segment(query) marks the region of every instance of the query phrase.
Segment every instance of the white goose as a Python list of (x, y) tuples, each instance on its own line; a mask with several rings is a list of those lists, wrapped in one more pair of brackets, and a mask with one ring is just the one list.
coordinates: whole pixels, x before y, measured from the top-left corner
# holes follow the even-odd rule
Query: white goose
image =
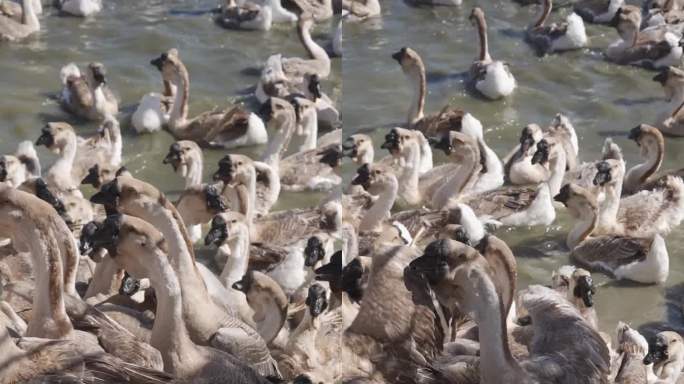
[(516, 87), (516, 81), (505, 62), (499, 61), (494, 61), (491, 57), (489, 51), (487, 31), (487, 26), (484, 13), (481, 8), (477, 7), (472, 10), (470, 17), (471, 22), (477, 27), (478, 31), (480, 46), (480, 54), (478, 58), (472, 65), (470, 71), (471, 80), (474, 86), (481, 94), (490, 99), (494, 100), (511, 95)]
[(54, 5), (62, 12), (71, 15), (71, 16), (88, 17), (100, 12), (102, 9), (102, 0), (54, 0)]
[(558, 24), (554, 23), (548, 26), (544, 26), (551, 12), (552, 6), (552, 0), (543, 0), (543, 6), (541, 14), (535, 23), (528, 27), (526, 35), (526, 39), (537, 51), (541, 55), (549, 53), (580, 49), (586, 46), (588, 39), (586, 33), (584, 24), (581, 17), (575, 13), (570, 14), (566, 19), (566, 23)]

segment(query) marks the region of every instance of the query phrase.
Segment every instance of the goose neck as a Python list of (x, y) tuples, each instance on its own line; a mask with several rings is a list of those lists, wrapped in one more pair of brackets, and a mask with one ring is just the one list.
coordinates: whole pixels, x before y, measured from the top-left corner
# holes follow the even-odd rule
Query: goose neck
[(177, 83), (176, 86), (176, 92), (169, 119), (169, 125), (173, 128), (181, 128), (186, 123), (188, 114), (189, 94), (189, 75), (187, 70), (183, 64), (179, 63), (175, 79)]
[(314, 108), (312, 111), (306, 115), (302, 121), (302, 126), (305, 137), (304, 143), (300, 146), (299, 151), (303, 151), (315, 149), (317, 147), (318, 131), (318, 122), (317, 115)]
[(427, 88), (425, 70), (424, 65), (420, 64), (416, 68), (407, 72), (407, 76), (413, 88), (413, 94), (411, 103), (408, 114), (408, 122), (411, 127), (424, 118), (424, 111)]
[(247, 271), (249, 256), (250, 238), (248, 228), (245, 226), (239, 226), (242, 227), (238, 230), (234, 240), (228, 245), (224, 244), (219, 249), (226, 247), (229, 248), (222, 251), (230, 251), (229, 256), (223, 269), (220, 278), (225, 287), (230, 287), (234, 283), (240, 280)]
[(41, 27), (40, 26), (39, 22), (33, 2), (35, 0), (23, 0), (22, 5), (23, 10), (22, 19), (22, 24), (26, 25), (37, 30)]
[(421, 199), (419, 187), (420, 157), (420, 149), (418, 143), (412, 142), (407, 144), (406, 152), (404, 154), (401, 159), (404, 163), (404, 170), (399, 181), (403, 198), (410, 204), (415, 204), (419, 203)]
[(397, 197), (398, 191), (398, 182), (396, 178), (391, 178), (380, 193), (377, 200), (368, 211), (367, 211), (362, 220), (359, 227), (359, 231), (375, 231), (384, 219), (388, 217), (391, 209)]
[(315, 42), (311, 36), (310, 27), (298, 26), (298, 32), (300, 40), (307, 52), (310, 58), (316, 60), (320, 61), (327, 67), (327, 71), (325, 71), (324, 77), (328, 76), (330, 69), (330, 59), (326, 51), (319, 45)]
[(550, 14), (552, 9), (552, 5), (551, 0), (544, 0), (543, 3), (543, 8), (539, 18), (533, 26), (535, 28), (541, 27), (544, 25)]
[(294, 117), (288, 115), (281, 120), (277, 120), (273, 123), (279, 126), (275, 128), (276, 133), (269, 142), (261, 161), (267, 164), (275, 172), (279, 172), (279, 163), (291, 140), (296, 125)]
[(567, 237), (567, 244), (568, 248), (573, 249), (578, 245), (588, 238), (597, 226), (598, 219), (596, 210), (584, 208), (579, 210), (579, 216), (578, 221), (569, 233)]
[(503, 311), (503, 305), (494, 285), (487, 273), (478, 269), (472, 269), (468, 279), (472, 287), (472, 291), (467, 293), (473, 296), (469, 299), (475, 304), (475, 314), (479, 327), (481, 378), (482, 384), (490, 384), (499, 383), (501, 377), (510, 377), (512, 382), (523, 382), (523, 380), (513, 380), (510, 375), (515, 376), (521, 369), (513, 358), (509, 349), (505, 315)]
[(188, 159), (187, 164), (187, 173), (185, 179), (185, 188), (201, 185), (202, 184), (203, 164), (201, 155), (197, 158), (196, 156), (192, 156)]
[(145, 257), (140, 258), (142, 262), (147, 263), (147, 269), (152, 287), (154, 287), (157, 299), (157, 306), (156, 310), (157, 316), (152, 329), (150, 344), (161, 352), (165, 369), (174, 374), (188, 369), (188, 356), (193, 356), (196, 352), (196, 348), (189, 336), (183, 320), (182, 292), (179, 280), (166, 255), (161, 250), (158, 249)]
[(564, 150), (560, 149), (555, 151), (556, 153), (554, 157), (550, 159), (550, 168), (551, 173), (548, 181), (549, 189), (551, 196), (555, 196), (559, 193), (562, 186), (563, 181), (566, 169), (567, 162), (566, 157)]
[(477, 22), (478, 33), (479, 37), (480, 49), (479, 61), (486, 62), (490, 62), (492, 61), (491, 57), (489, 53), (488, 46), (487, 25), (484, 15), (479, 14), (476, 18)]

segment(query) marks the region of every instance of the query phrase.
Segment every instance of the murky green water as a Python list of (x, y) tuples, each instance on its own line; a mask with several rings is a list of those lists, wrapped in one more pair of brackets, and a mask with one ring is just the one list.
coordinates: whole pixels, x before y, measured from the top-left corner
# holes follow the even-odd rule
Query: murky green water
[[(376, 143), (376, 154), (386, 156), (378, 147), (388, 127), (404, 124), (412, 92), (398, 65), (390, 56), (403, 46), (411, 46), (422, 56), (428, 75), (427, 112), (436, 112), (449, 102), (474, 114), (485, 126), (485, 139), (499, 156), (505, 156), (517, 140), (520, 130), (528, 123), (548, 124), (558, 111), (570, 117), (578, 133), (581, 160), (594, 160), (599, 155), (604, 138), (611, 135), (623, 149), (629, 167), (639, 159), (636, 145), (625, 138), (627, 131), (642, 122), (652, 122), (665, 105), (660, 85), (652, 81), (653, 73), (640, 69), (620, 67), (604, 62), (600, 51), (618, 37), (613, 29), (589, 25), (586, 32), (590, 37), (590, 49), (538, 59), (523, 41), (524, 27), (536, 16), (536, 7), (522, 8), (510, 1), (478, 2), (466, 0), (461, 8), (411, 8), (401, 1), (383, 1), (383, 17), (366, 23), (345, 25), (344, 34), (345, 39), (343, 64), (344, 94), (343, 110), (345, 130), (370, 132)], [(666, 286), (639, 286), (619, 284), (597, 276), (605, 284), (599, 288), (596, 303), (602, 329), (613, 334), (618, 319), (638, 325), (654, 321), (672, 322), (676, 326), (681, 326), (680, 295), (674, 293), (684, 280), (684, 228), (680, 228), (667, 237), (671, 269)], [(564, 240), (570, 225), (567, 213), (559, 211), (559, 220), (550, 228), (523, 228), (496, 232), (514, 248), (518, 260), (519, 287), (534, 283), (550, 284), (550, 271), (568, 261)], [(478, 54), (477, 33), (468, 20), (471, 8), (477, 5), (484, 9), (489, 26), (490, 52), (494, 58), (507, 61), (520, 86), (513, 97), (505, 101), (487, 102), (468, 95), (463, 81), (472, 61)], [(664, 168), (680, 168), (684, 157), (684, 141), (668, 139)], [(554, 19), (566, 15), (568, 8), (551, 15)], [(353, 173), (353, 167), (347, 166), (347, 174)]]
[[(626, 139), (626, 131), (642, 122), (652, 122), (664, 106), (660, 86), (650, 80), (653, 74), (639, 69), (619, 67), (604, 62), (599, 51), (617, 37), (612, 29), (589, 26), (590, 49), (538, 59), (522, 40), (524, 26), (535, 16), (535, 8), (521, 8), (512, 2), (482, 3), (490, 26), (490, 47), (493, 57), (508, 61), (520, 85), (514, 97), (501, 102), (486, 102), (470, 96), (464, 91), (463, 74), (477, 54), (476, 33), (466, 18), (475, 2), (466, 1), (462, 8), (411, 8), (399, 0), (383, 1), (383, 18), (345, 26), (344, 60), (333, 60), (333, 73), (325, 88), (335, 97), (340, 99), (343, 76), (345, 95), (342, 106), (346, 132), (369, 131), (378, 141), (389, 127), (404, 123), (411, 91), (391, 53), (408, 44), (421, 54), (428, 69), (428, 111), (438, 111), (446, 102), (466, 108), (483, 122), (487, 142), (501, 156), (506, 155), (525, 123), (547, 124), (558, 111), (570, 116), (579, 134), (582, 160), (596, 159), (605, 136), (616, 136), (630, 165), (639, 159), (635, 145)], [(160, 90), (160, 75), (148, 62), (170, 47), (178, 48), (191, 76), (190, 115), (243, 98), (250, 104), (249, 90), (257, 82), (257, 68), (271, 54), (304, 55), (293, 26), (276, 26), (269, 32), (229, 32), (216, 27), (208, 14), (198, 15), (182, 11), (205, 10), (217, 5), (213, 0), (144, 0), (132, 2), (107, 1), (102, 14), (91, 20), (59, 17), (50, 8), (41, 18), (42, 32), (24, 43), (0, 46), (0, 153), (13, 152), (19, 140), (36, 139), (44, 122), (61, 120), (73, 123), (81, 136), (93, 133), (96, 125), (77, 121), (61, 111), (52, 97), (60, 89), (59, 68), (70, 61), (80, 65), (99, 60), (107, 66), (110, 84), (121, 99), (125, 164), (139, 177), (172, 194), (183, 186), (181, 179), (160, 162), (173, 139), (166, 133), (138, 136), (129, 128), (127, 116), (144, 93)], [(684, 280), (684, 229), (677, 229), (667, 238), (671, 261), (671, 273), (666, 286), (639, 286), (619, 284), (603, 279), (596, 301), (603, 330), (612, 332), (618, 319), (638, 325), (657, 320), (681, 326), (680, 296), (676, 292)], [(504, 230), (497, 233), (515, 249), (519, 262), (520, 284), (549, 283), (550, 271), (568, 260), (563, 242), (569, 225), (566, 213), (560, 212), (558, 222), (551, 228)], [(669, 139), (664, 168), (680, 167), (684, 158), (684, 141)], [(277, 208), (311, 204), (318, 196), (310, 194), (283, 194)], [(205, 151), (205, 180), (225, 151)], [(328, 42), (331, 24), (317, 25), (313, 36), (320, 42)], [(39, 148), (44, 167), (52, 163), (54, 156)], [(258, 156), (262, 148), (253, 148), (242, 152)], [(353, 172), (352, 166), (344, 166), (347, 174)]]

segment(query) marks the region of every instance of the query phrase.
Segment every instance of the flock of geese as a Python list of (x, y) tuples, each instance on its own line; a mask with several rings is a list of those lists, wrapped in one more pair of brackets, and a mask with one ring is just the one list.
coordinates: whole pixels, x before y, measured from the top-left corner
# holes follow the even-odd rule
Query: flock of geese
[[(161, 78), (159, 90), (145, 94), (130, 117), (130, 128), (141, 135), (166, 130), (176, 141), (158, 158), (159, 166), (169, 165), (184, 181), (184, 189), (175, 201), (126, 167), (119, 104), (103, 63), (67, 64), (60, 71), (59, 105), (72, 116), (100, 124), (96, 134), (85, 138), (68, 122), (50, 121), (11, 154), (0, 155), (0, 384), (29, 383), (485, 383), (570, 383), (672, 384), (684, 381), (684, 340), (677, 332), (665, 331), (647, 338), (624, 322), (617, 324), (614, 337), (599, 330), (592, 273), (643, 284), (663, 284), (669, 276), (669, 257), (665, 237), (684, 220), (684, 170), (661, 170), (667, 136), (683, 135), (684, 73), (680, 68), (684, 2), (649, 0), (642, 8), (615, 0), (580, 0), (563, 23), (549, 23), (552, 0), (541, 0), (541, 15), (527, 28), (525, 39), (540, 54), (554, 54), (587, 46), (585, 21), (616, 27), (621, 39), (606, 48), (605, 59), (619, 65), (635, 65), (658, 71), (653, 80), (661, 84), (673, 112), (627, 132), (643, 160), (627, 165), (620, 146), (606, 138), (600, 158), (580, 162), (580, 142), (570, 119), (559, 112), (548, 125), (528, 124), (503, 158), (486, 144), (481, 122), (472, 114), (447, 104), (437, 114), (426, 114), (426, 66), (417, 51), (407, 46), (392, 54), (413, 90), (405, 126), (389, 129), (380, 144), (364, 133), (343, 136), (339, 105), (323, 91), (331, 74), (331, 57), (342, 55), (342, 22), (359, 22), (381, 16), (380, 0), (228, 1), (212, 12), (216, 25), (226, 29), (268, 30), (276, 23), (295, 27), (306, 57), (286, 57), (279, 53), (267, 57), (254, 91), (256, 110), (237, 104), (193, 114), (189, 113), (190, 71), (177, 48), (149, 57)], [(494, 235), (499, 227), (551, 226), (558, 210), (567, 210), (575, 221), (565, 240), (572, 264), (550, 272), (548, 281), (518, 290), (516, 257), (506, 243)], [(514, 93), (517, 83), (507, 63), (493, 59), (489, 50), (485, 12), (476, 6), (469, 16), (479, 35), (480, 52), (470, 68), (468, 87), (486, 99), (502, 99)], [(0, 1), (0, 38), (15, 43), (40, 31), (41, 0)], [(99, 0), (55, 0), (60, 13), (90, 17), (103, 9)], [(305, 208), (277, 210), (282, 192), (322, 192), (320, 201)], [(332, 42), (326, 48), (312, 38), (313, 27), (333, 18)], [(42, 168), (35, 146), (44, 146), (58, 157), (48, 170)], [(236, 148), (258, 146), (262, 153), (258, 160), (231, 151)], [(205, 164), (203, 150), (221, 150), (225, 155), (215, 164)], [(347, 161), (357, 168), (352, 181), (343, 181), (341, 167)], [(460, 5), (460, 0), (413, 0), (419, 5)], [(212, 166), (212, 180), (203, 180), (204, 166)], [(198, 261), (201, 250), (213, 254), (211, 260)], [(376, 144), (389, 154), (376, 157)], [(97, 190), (85, 197), (84, 184)], [(445, 153), (439, 165), (433, 151)]]

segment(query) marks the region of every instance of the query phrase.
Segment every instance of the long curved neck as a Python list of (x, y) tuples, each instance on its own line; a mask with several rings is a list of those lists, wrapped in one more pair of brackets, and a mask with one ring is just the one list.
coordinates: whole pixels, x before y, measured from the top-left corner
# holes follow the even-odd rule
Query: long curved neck
[(314, 108), (312, 108), (309, 113), (308, 112), (300, 124), (302, 124), (303, 132), (306, 137), (304, 143), (300, 146), (299, 151), (303, 151), (315, 149), (317, 147), (318, 131), (318, 123), (317, 114)]
[(420, 149), (418, 143), (412, 142), (407, 144), (406, 151), (401, 160), (404, 162), (404, 170), (399, 180), (400, 186), (400, 191), (403, 198), (410, 204), (418, 204), (421, 199), (419, 187), (420, 155)]
[(140, 258), (146, 264), (151, 284), (154, 287), (157, 299), (156, 318), (151, 332), (150, 344), (159, 350), (162, 356), (165, 370), (174, 373), (184, 370), (192, 370), (194, 361), (192, 357), (196, 355), (197, 348), (190, 338), (183, 319), (183, 309), (181, 285), (166, 255), (161, 250), (157, 249), (148, 255)]
[(114, 260), (109, 257), (105, 257), (104, 260), (96, 265), (91, 282), (89, 285), (84, 298), (85, 299), (102, 294), (107, 297), (114, 295), (117, 291), (121, 283), (121, 276), (119, 274), (120, 269)]
[(23, 7), (22, 24), (38, 29), (40, 25), (34, 7), (33, 0), (23, 0)]
[(346, 228), (342, 228), (343, 243), (342, 248), (343, 261), (343, 265), (345, 265), (358, 256), (358, 238), (355, 230), (351, 225), (345, 224)]
[(310, 28), (299, 27), (298, 32), (300, 40), (307, 52), (310, 58), (316, 60), (320, 60), (329, 67), (330, 65), (330, 59), (326, 51), (312, 39), (310, 32)]
[(368, 146), (357, 159), (356, 164), (360, 166), (360, 165), (367, 164), (372, 164), (374, 160), (374, 149), (372, 146)]
[(506, 377), (512, 382), (525, 382), (519, 377), (522, 372), (521, 368), (513, 358), (509, 349), (505, 315), (503, 311), (503, 305), (494, 284), (484, 271), (473, 270), (468, 279), (473, 285), (472, 300), (476, 303), (475, 314), (479, 328), (480, 354), (480, 375), (482, 384), (499, 384), (502, 377)]
[(398, 194), (398, 182), (394, 178), (379, 195), (378, 198), (371, 208), (367, 211), (362, 220), (359, 227), (359, 231), (372, 231), (376, 230), (383, 220), (387, 218)]
[(566, 157), (564, 150), (561, 149), (556, 151), (556, 153), (554, 157), (550, 159), (550, 170), (551, 174), (547, 182), (549, 186), (549, 190), (552, 196), (556, 196), (560, 191), (563, 181), (566, 169), (567, 162)]
[(579, 210), (579, 219), (577, 223), (569, 233), (566, 242), (568, 247), (572, 249), (589, 237), (597, 225), (597, 215), (595, 211), (590, 211), (587, 209)]
[(238, 189), (239, 194), (244, 195), (239, 197), (243, 205), (243, 213), (246, 218), (248, 223), (252, 223), (255, 215), (256, 197), (256, 173), (254, 167), (249, 167), (249, 174), (247, 175), (246, 180), (243, 184), (245, 189)]
[(108, 130), (110, 141), (112, 148), (111, 155), (112, 157), (111, 162), (116, 165), (121, 164), (122, 160), (122, 152), (123, 142), (120, 129), (120, 126), (118, 122), (113, 122)]
[(263, 178), (267, 180), (265, 182), (268, 186), (267, 190), (268, 194), (267, 198), (269, 201), (274, 202), (278, 199), (281, 188), (281, 184), (279, 175), (269, 166), (265, 163), (257, 161), (254, 162), (255, 170), (260, 173), (261, 173)]
[(287, 115), (283, 117), (283, 121), (277, 121), (274, 123), (280, 125), (275, 132), (277, 132), (269, 141), (266, 151), (262, 157), (261, 161), (265, 163), (272, 168), (275, 172), (279, 172), (279, 162), (288, 146), (295, 128), (295, 121), (294, 116)]
[(188, 167), (187, 172), (185, 178), (185, 188), (193, 186), (197, 186), (202, 184), (203, 162), (201, 154), (193, 154), (188, 160)]
[(466, 152), (463, 157), (463, 160), (458, 162), (462, 168), (437, 190), (432, 199), (433, 208), (441, 208), (445, 206), (450, 199), (459, 195), (466, 189), (473, 186), (479, 176), (481, 168), (480, 165), (480, 153), (476, 145), (462, 150)]
[(413, 96), (408, 113), (408, 122), (410, 126), (413, 125), (424, 118), (424, 111), (427, 88), (425, 70), (422, 65), (419, 65), (407, 72), (406, 75), (410, 82), (413, 88)]
[(485, 20), (483, 15), (479, 15), (477, 18), (478, 30), (480, 46), (480, 53), (479, 60), (485, 62), (489, 62), (492, 60), (488, 50), (488, 41), (486, 20)]
[(656, 143), (655, 148), (647, 147), (645, 155), (646, 161), (636, 166), (629, 171), (631, 182), (634, 182), (634, 178), (636, 177), (636, 183), (639, 185), (646, 182), (651, 176), (657, 172), (661, 165), (664, 157), (664, 148), (660, 145)]
[(176, 92), (169, 119), (169, 125), (174, 128), (179, 128), (186, 123), (188, 114), (189, 92), (189, 75), (187, 70), (184, 65), (179, 63), (176, 75), (176, 81), (178, 82)]
[(249, 230), (246, 226), (241, 225), (236, 238), (228, 245), (225, 244), (218, 248), (221, 253), (227, 251), (224, 247), (228, 247), (230, 253), (225, 264), (220, 276), (221, 282), (227, 287), (231, 287), (233, 283), (239, 281), (247, 271), (249, 256), (250, 239)]
[(551, 0), (544, 0), (542, 13), (537, 21), (533, 26), (534, 28), (541, 27), (544, 25), (551, 12), (552, 8)]
[(494, 175), (500, 176), (502, 183), (503, 181), (503, 166), (501, 161), (494, 151), (486, 144), (482, 138), (478, 138), (485, 161), (486, 170), (485, 174)]
[(52, 167), (64, 173), (67, 175), (69, 175), (73, 166), (77, 151), (77, 142), (75, 133), (69, 132), (66, 140), (65, 144), (61, 150), (61, 155)]

